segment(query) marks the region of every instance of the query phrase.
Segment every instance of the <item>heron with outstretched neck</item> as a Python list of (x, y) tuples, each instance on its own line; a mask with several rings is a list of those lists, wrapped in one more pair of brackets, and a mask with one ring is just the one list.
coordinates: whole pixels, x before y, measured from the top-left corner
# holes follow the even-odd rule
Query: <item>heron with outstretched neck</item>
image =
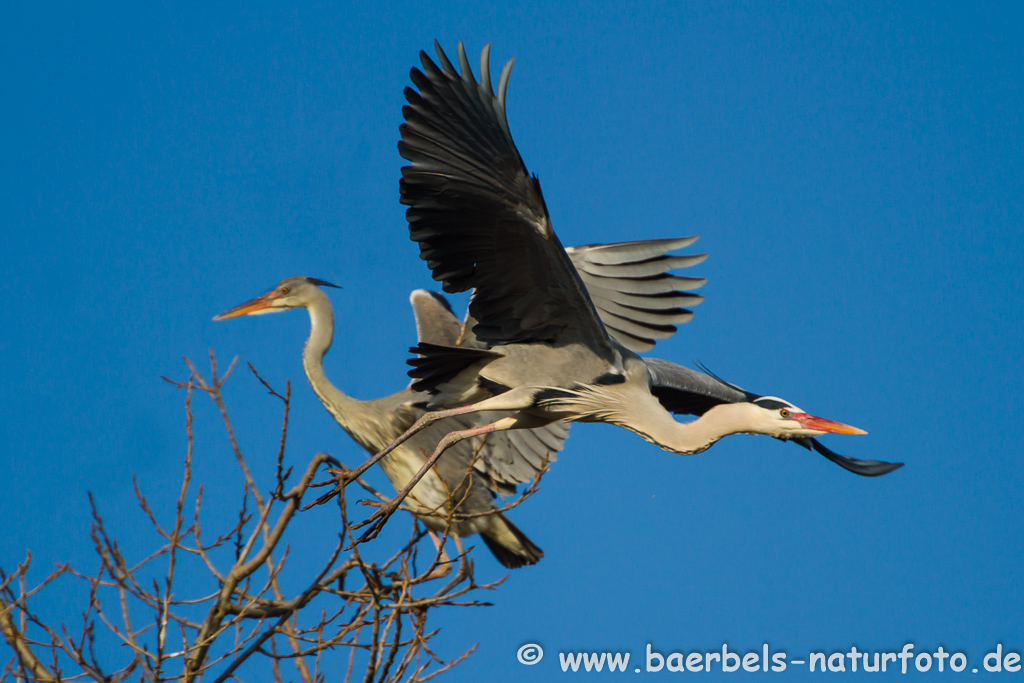
[[(460, 42), (457, 70), (437, 44), (438, 65), (421, 51), (422, 68), (410, 72), (415, 88), (407, 88), (399, 153), (411, 164), (403, 168), (400, 188), (412, 239), (420, 246), (420, 255), (447, 293), (473, 290), (469, 311), (475, 335), (487, 348), (457, 348), (421, 343), (413, 348), (414, 388), (432, 394), (427, 411), (406, 434), (411, 434), (439, 420), (484, 411), (509, 411), (506, 416), (487, 424), (450, 431), (438, 444), (430, 458), (463, 439), (498, 431), (531, 428), (559, 421), (604, 422), (621, 426), (666, 450), (684, 455), (702, 452), (726, 435), (742, 433), (766, 435), (811, 447), (852, 472), (873, 477), (893, 470), (901, 464), (858, 460), (830, 453), (813, 438), (827, 434), (865, 434), (861, 429), (806, 413), (787, 401), (750, 394), (713, 378), (706, 390), (720, 395), (702, 410), (698, 419), (684, 424), (673, 418), (672, 396), (679, 404), (693, 378), (673, 364), (652, 364), (639, 356), (635, 347), (609, 330), (602, 320), (578, 270), (555, 235), (538, 180), (530, 176), (514, 144), (506, 118), (505, 101), (512, 60), (503, 68), (496, 95), (490, 84), (489, 45), (481, 52), (481, 81), (476, 81)], [(659, 292), (637, 289), (639, 297), (656, 301)]]

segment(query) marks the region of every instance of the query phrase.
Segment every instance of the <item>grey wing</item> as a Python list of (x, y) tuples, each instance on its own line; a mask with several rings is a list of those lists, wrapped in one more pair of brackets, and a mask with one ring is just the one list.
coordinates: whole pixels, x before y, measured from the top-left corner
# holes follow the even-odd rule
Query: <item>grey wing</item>
[[(540, 471), (556, 460), (556, 453), (562, 449), (569, 434), (570, 422), (554, 422), (539, 428), (498, 432), (490, 435), (481, 451), (481, 462), (478, 469), (490, 477), (501, 492), (514, 492), (516, 485), (535, 478)], [(485, 344), (477, 339), (472, 331), (475, 321), (468, 313), (458, 342), (459, 346), (470, 348), (486, 348)], [(487, 424), (507, 415), (507, 413), (483, 412), (475, 424)]]
[(674, 269), (685, 268), (701, 263), (708, 255), (669, 255), (669, 252), (687, 247), (699, 238), (693, 237), (650, 240), (570, 247), (566, 250), (586, 288), (601, 320), (609, 334), (624, 346), (637, 353), (649, 351), (657, 341), (675, 334), (676, 325), (688, 322), (694, 315), (688, 308), (702, 303), (703, 297), (686, 290), (696, 289), (706, 284), (706, 278), (685, 277), (671, 274)]
[[(478, 469), (487, 475), (501, 492), (514, 492), (516, 485), (532, 479), (549, 464), (555, 461), (557, 452), (562, 449), (569, 434), (569, 423), (555, 422), (542, 427), (528, 430), (516, 430), (500, 432), (489, 435), (480, 452), (482, 457)], [(502, 418), (503, 413), (479, 413), (487, 423)]]
[(505, 98), (512, 61), (504, 67), (496, 96), (490, 82), (488, 45), (481, 53), (481, 82), (476, 82), (461, 42), (458, 47), (461, 75), (435, 42), (440, 68), (424, 52), (420, 53), (423, 70), (413, 69), (410, 77), (418, 90), (406, 87), (399, 153), (412, 164), (402, 168), (401, 199), (407, 210), (411, 238), (420, 245), (420, 255), (447, 293), (475, 289), (470, 305), (477, 338), (488, 343), (545, 341), (573, 338), (611, 354), (611, 343), (576, 271), (553, 230), (537, 178), (530, 177), (512, 139), (506, 118)]
[(668, 411), (679, 414), (702, 415), (713, 406), (728, 403), (751, 401), (760, 397), (711, 375), (693, 370), (665, 360), (645, 357), (644, 361), (648, 370), (651, 392)]
[[(533, 478), (550, 463), (555, 461), (557, 452), (562, 449), (569, 430), (568, 425), (556, 422), (537, 429), (505, 431), (474, 437), (457, 442), (442, 455), (443, 472), (465, 471), (471, 463), (474, 470), (479, 473), (492, 491), (504, 494), (514, 493), (517, 485)], [(445, 419), (437, 422), (415, 436), (417, 446), (427, 454), (449, 432), (491, 423), (509, 414), (496, 412), (479, 412)]]
[[(668, 252), (684, 248), (699, 239), (695, 237), (648, 240), (570, 247), (565, 249), (584, 284), (608, 333), (624, 346), (638, 353), (650, 350), (658, 340), (670, 337), (676, 330), (675, 325), (688, 322), (694, 315), (687, 307), (697, 306), (704, 298), (689, 291), (703, 286), (707, 279), (674, 275), (671, 271), (696, 265), (706, 259), (707, 255), (672, 255)], [(409, 296), (416, 320), (419, 341), (446, 346), (485, 347), (470, 331), (477, 322), (469, 315), (463, 327), (455, 317), (447, 300), (438, 293), (417, 289)]]
[[(511, 493), (518, 484), (534, 478), (541, 469), (556, 459), (556, 453), (562, 449), (569, 430), (569, 425), (556, 422), (541, 428), (501, 432), (460, 442), (453, 446), (454, 454), (450, 456), (448, 465), (464, 469), (476, 457), (475, 467), (492, 485), (492, 489)], [(465, 331), (443, 295), (419, 289), (412, 292), (409, 299), (413, 307), (419, 341), (444, 345), (458, 345), (473, 348), (483, 347), (470, 332)], [(436, 443), (449, 431), (487, 424), (501, 418), (506, 414), (487, 412), (451, 418), (439, 424), (433, 432), (429, 431), (418, 441), (423, 444)], [(400, 420), (405, 426), (398, 430), (398, 434), (412, 424), (421, 411), (416, 411), (415, 415), (403, 414)], [(424, 399), (423, 395), (409, 394), (409, 403)]]
[(416, 289), (410, 295), (410, 302), (412, 306), (416, 325), (418, 341), (443, 346), (455, 346), (462, 330), (462, 324), (454, 314), (448, 301), (442, 295), (422, 289)]

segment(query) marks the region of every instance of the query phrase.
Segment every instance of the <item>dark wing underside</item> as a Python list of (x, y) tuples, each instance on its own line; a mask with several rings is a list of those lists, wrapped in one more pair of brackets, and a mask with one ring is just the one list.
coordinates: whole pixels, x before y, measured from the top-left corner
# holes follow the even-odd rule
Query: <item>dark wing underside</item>
[(700, 416), (716, 405), (751, 401), (760, 397), (708, 374), (692, 370), (669, 361), (653, 358), (645, 358), (650, 380), (650, 388), (652, 393), (666, 409), (673, 413)]
[(423, 70), (413, 69), (410, 76), (417, 89), (407, 88), (399, 152), (411, 165), (402, 168), (401, 199), (407, 210), (411, 238), (420, 245), (421, 256), (448, 293), (475, 289), (469, 311), (477, 321), (474, 332), (481, 341), (494, 344), (574, 339), (610, 353), (610, 343), (581, 282), (552, 228), (537, 179), (530, 177), (513, 142), (506, 119), (505, 97), (512, 61), (503, 70), (496, 97), (492, 90), (489, 71), (489, 46), (481, 54), (481, 83), (475, 80), (461, 43), (458, 48), (461, 75), (436, 44), (440, 68), (424, 52), (420, 53)]
[[(648, 368), (652, 393), (667, 410), (677, 414), (702, 415), (716, 405), (753, 400), (761, 397), (711, 375), (698, 372), (664, 360), (647, 358), (645, 362)], [(883, 475), (902, 467), (904, 463), (895, 463), (873, 460), (861, 460), (838, 454), (825, 447), (815, 438), (802, 438), (791, 439), (796, 444), (816, 452), (845, 469), (858, 475), (870, 477)]]
[(671, 271), (701, 263), (707, 255), (670, 255), (669, 252), (687, 247), (699, 238), (687, 237), (568, 247), (566, 251), (584, 284), (601, 320), (609, 334), (624, 346), (637, 353), (649, 351), (657, 341), (675, 334), (676, 325), (688, 322), (694, 315), (688, 308), (703, 302), (703, 297), (689, 291), (703, 286), (707, 279), (672, 275)]
[(436, 393), (438, 385), (449, 382), (469, 367), (481, 361), (493, 361), (502, 355), (489, 350), (469, 347), (453, 347), (436, 345), (421, 341), (417, 346), (410, 347), (409, 352), (414, 355), (405, 362), (413, 368), (407, 373), (414, 380), (410, 386), (413, 391)]

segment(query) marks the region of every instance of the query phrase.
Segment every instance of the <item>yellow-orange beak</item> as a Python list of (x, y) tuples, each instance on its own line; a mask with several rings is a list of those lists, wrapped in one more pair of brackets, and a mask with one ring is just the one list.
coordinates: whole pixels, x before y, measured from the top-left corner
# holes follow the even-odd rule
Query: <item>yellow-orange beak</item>
[(868, 433), (866, 431), (846, 424), (804, 413), (795, 413), (789, 418), (797, 421), (806, 429), (829, 433), (855, 435), (863, 435)]
[(225, 312), (214, 317), (213, 320), (218, 321), (255, 313), (262, 311), (270, 307), (271, 303), (275, 297), (273, 291), (232, 308)]

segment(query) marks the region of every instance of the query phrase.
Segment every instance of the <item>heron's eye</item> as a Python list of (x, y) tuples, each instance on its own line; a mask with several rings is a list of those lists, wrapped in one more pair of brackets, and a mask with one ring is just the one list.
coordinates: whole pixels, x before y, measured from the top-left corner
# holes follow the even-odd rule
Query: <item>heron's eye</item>
[(280, 289), (281, 293), (281, 294), (286, 295), (290, 292), (290, 288), (288, 287), (284, 287)]
[(783, 419), (787, 419), (789, 418), (791, 414), (789, 410), (785, 409), (781, 409), (780, 411), (780, 415)]

